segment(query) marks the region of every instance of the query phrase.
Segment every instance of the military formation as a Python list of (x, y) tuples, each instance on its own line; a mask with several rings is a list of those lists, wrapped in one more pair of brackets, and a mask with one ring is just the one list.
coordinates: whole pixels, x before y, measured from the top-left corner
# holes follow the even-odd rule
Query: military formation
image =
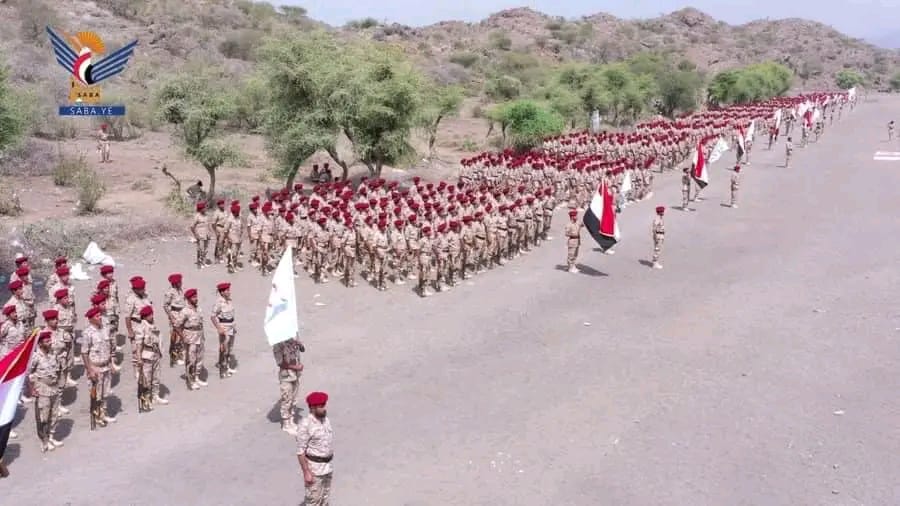
[[(785, 136), (785, 167), (789, 166), (794, 148), (790, 132), (799, 127), (803, 145), (824, 133), (826, 120), (854, 103), (844, 94), (814, 94), (695, 114), (678, 120), (656, 120), (638, 125), (633, 132), (574, 133), (545, 140), (542, 151), (485, 153), (462, 161), (457, 182), (427, 182), (415, 176), (403, 184), (378, 178), (318, 183), (308, 190), (300, 183), (262, 199), (254, 196), (244, 213), (240, 202), (215, 201), (212, 211), (201, 201), (189, 228), (196, 245), (195, 265), (201, 270), (214, 263), (224, 263), (231, 274), (243, 269), (246, 261), (265, 275), (271, 272), (284, 251), (292, 250), (295, 274), (305, 271), (319, 284), (334, 279), (351, 288), (362, 278), (378, 290), (412, 281), (420, 297), (447, 290), (478, 273), (501, 266), (549, 240), (555, 209), (568, 206), (568, 221), (564, 226), (567, 271), (576, 272), (583, 226), (579, 213), (603, 187), (612, 193), (617, 213), (635, 202), (653, 197), (654, 174), (681, 169), (682, 210), (700, 198), (699, 165), (720, 158), (723, 143), (740, 146), (730, 180), (730, 208), (737, 208), (742, 164), (747, 166), (756, 136), (767, 136), (770, 151), (779, 137)], [(207, 386), (210, 373), (204, 364), (208, 331), (217, 336), (215, 369), (222, 381), (237, 373), (235, 341), (238, 335), (230, 282), (219, 282), (212, 291), (214, 302), (206, 315), (197, 288), (184, 288), (184, 274), (169, 274), (160, 312), (152, 303), (144, 277), (130, 277), (123, 295), (113, 266), (102, 266), (88, 309), (77, 311), (67, 258), (59, 257), (46, 284), (49, 298), (44, 309), (37, 308), (29, 258), (19, 255), (7, 287), (11, 295), (0, 311), (0, 358), (34, 335), (37, 341), (21, 403), (33, 403), (37, 436), (45, 453), (65, 445), (55, 436), (58, 419), (71, 413), (61, 402), (63, 391), (80, 386), (72, 370), (81, 363), (87, 382), (91, 430), (117, 421), (108, 408), (114, 377), (126, 371), (125, 356), (136, 381), (138, 411), (148, 412), (169, 402), (161, 393), (164, 355), (190, 392)], [(297, 422), (297, 400), (303, 368), (304, 344), (296, 337), (272, 347), (279, 379), (279, 410), (282, 430), (296, 437), (298, 461), (307, 487), (307, 504), (327, 504), (330, 491), (333, 432), (325, 410), (328, 395), (315, 391), (306, 398), (310, 414)], [(652, 246), (650, 266), (661, 270), (666, 207), (658, 206), (650, 227)], [(105, 162), (109, 156), (104, 129), (100, 147)]]

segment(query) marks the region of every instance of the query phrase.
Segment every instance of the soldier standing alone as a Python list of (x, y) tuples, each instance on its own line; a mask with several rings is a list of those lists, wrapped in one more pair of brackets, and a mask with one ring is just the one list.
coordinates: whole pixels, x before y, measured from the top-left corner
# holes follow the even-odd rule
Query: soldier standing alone
[(327, 415), (326, 405), (328, 398), (327, 394), (323, 392), (312, 392), (306, 398), (310, 413), (301, 422), (297, 431), (297, 456), (303, 475), (306, 489), (304, 505), (309, 506), (329, 506), (333, 467), (331, 463), (333, 456), (333, 430)]
[(110, 162), (110, 152), (109, 135), (107, 131), (107, 124), (102, 124), (98, 133), (98, 151), (100, 155), (100, 163), (106, 163)]
[(52, 330), (45, 330), (40, 332), (38, 339), (38, 348), (34, 353), (30, 367), (28, 377), (32, 392), (31, 396), (35, 398), (35, 411), (37, 434), (41, 442), (41, 452), (51, 451), (58, 447), (64, 446), (62, 442), (58, 441), (54, 437), (59, 414), (61, 385), (60, 384), (60, 372), (61, 368), (56, 356), (51, 349)]
[(662, 265), (659, 263), (659, 259), (663, 242), (664, 242), (665, 232), (663, 217), (666, 208), (662, 206), (656, 206), (656, 213), (657, 215), (652, 224), (652, 229), (651, 229), (654, 248), (653, 246), (652, 268), (658, 269), (662, 269)]
[(737, 198), (739, 187), (740, 165), (735, 165), (733, 173), (731, 177), (731, 183), (730, 187), (731, 191), (731, 202), (730, 206), (733, 208), (737, 208)]
[(791, 137), (787, 137), (785, 145), (785, 157), (786, 155), (785, 168), (790, 167), (790, 162), (792, 155), (793, 150), (793, 146)]
[(282, 430), (296, 436), (297, 426), (294, 420), (296, 407), (296, 399), (300, 384), (300, 379), (303, 369), (300, 354), (305, 351), (305, 347), (296, 336), (294, 338), (278, 343), (273, 346), (274, 359), (279, 369), (278, 373), (280, 396), (279, 402), (280, 414), (282, 422)]
[(682, 176), (681, 180), (682, 202), (681, 210), (688, 210), (688, 206), (690, 199), (691, 178), (690, 169), (689, 167), (684, 167)]
[(577, 210), (573, 209), (569, 211), (570, 222), (565, 226), (565, 235), (567, 239), (567, 264), (568, 272), (573, 273), (580, 272), (575, 264), (577, 259), (581, 238), (580, 239), (581, 225), (577, 220)]

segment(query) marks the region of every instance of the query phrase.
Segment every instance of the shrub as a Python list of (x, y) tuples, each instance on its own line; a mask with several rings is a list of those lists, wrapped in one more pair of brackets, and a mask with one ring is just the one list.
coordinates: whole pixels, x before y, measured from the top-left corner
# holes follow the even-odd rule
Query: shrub
[(8, 182), (2, 181), (0, 184), (0, 216), (8, 216), (10, 217), (19, 216), (23, 210), (17, 193)]
[(164, 199), (165, 206), (179, 216), (189, 216), (192, 214), (193, 210), (192, 204), (188, 200), (185, 194), (177, 187), (174, 184), (171, 189)]
[(468, 68), (474, 65), (478, 61), (479, 57), (477, 54), (470, 52), (460, 52), (454, 54), (450, 56), (449, 61), (460, 65), (466, 68)]
[(97, 171), (91, 168), (86, 167), (78, 173), (76, 180), (78, 187), (78, 210), (79, 214), (92, 214), (99, 210), (98, 204), (100, 200), (106, 192), (106, 187)]
[(498, 100), (508, 100), (516, 98), (521, 94), (522, 84), (520, 80), (513, 77), (504, 75), (497, 78), (494, 78), (488, 81), (486, 89), (487, 95), (493, 99)]
[(140, 15), (141, 11), (142, 0), (95, 0), (95, 3), (100, 7), (105, 8), (118, 17), (129, 19), (135, 19)]
[(81, 172), (88, 169), (88, 165), (86, 161), (83, 153), (79, 153), (78, 156), (73, 156), (64, 154), (59, 150), (58, 160), (53, 170), (53, 181), (56, 186), (67, 187), (73, 187), (78, 181), (78, 177)]
[(249, 61), (253, 61), (256, 50), (259, 46), (263, 36), (263, 32), (251, 29), (245, 29), (241, 30), (237, 30), (226, 35), (224, 40), (219, 45), (219, 50), (224, 57)]
[(479, 150), (478, 146), (476, 142), (469, 138), (467, 138), (462, 141), (461, 146), (460, 146), (462, 150), (469, 152), (474, 152)]
[(371, 17), (367, 17), (362, 19), (349, 21), (346, 25), (349, 28), (359, 30), (367, 29), (376, 27), (380, 24), (377, 20)]
[(500, 31), (494, 31), (489, 36), (490, 46), (495, 49), (506, 51), (510, 50), (512, 46), (512, 42), (506, 32)]
[(57, 21), (55, 10), (49, 5), (42, 0), (25, 0), (19, 3), (20, 29), (21, 37), (26, 41), (30, 43), (36, 43), (42, 46), (48, 45), (49, 41), (45, 29), (48, 25), (55, 25)]

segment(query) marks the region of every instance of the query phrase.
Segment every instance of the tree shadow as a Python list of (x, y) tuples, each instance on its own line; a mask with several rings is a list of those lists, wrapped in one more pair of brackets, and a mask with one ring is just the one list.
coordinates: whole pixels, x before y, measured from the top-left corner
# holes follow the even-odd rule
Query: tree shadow
[(60, 420), (57, 424), (54, 439), (61, 441), (65, 439), (71, 434), (74, 424), (74, 420), (69, 418), (65, 418)]
[(638, 263), (649, 268), (651, 268), (653, 267), (653, 263), (650, 261), (644, 259), (640, 259), (639, 261), (638, 259)]

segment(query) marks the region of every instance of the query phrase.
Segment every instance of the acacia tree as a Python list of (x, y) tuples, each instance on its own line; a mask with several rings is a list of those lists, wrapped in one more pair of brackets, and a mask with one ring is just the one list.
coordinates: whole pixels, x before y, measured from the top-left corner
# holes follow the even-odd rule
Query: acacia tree
[(863, 83), (865, 78), (856, 71), (845, 69), (838, 72), (835, 76), (835, 82), (838, 87), (844, 90), (847, 90)]
[(174, 126), (172, 133), (173, 138), (183, 149), (186, 156), (203, 166), (208, 175), (208, 200), (214, 199), (217, 173), (218, 169), (227, 164), (236, 164), (242, 160), (242, 155), (233, 145), (221, 139), (222, 129), (220, 124), (232, 115), (233, 107), (228, 93), (213, 84), (214, 80), (206, 71), (177, 76), (162, 85), (156, 96), (156, 103), (165, 121)]
[(427, 137), (429, 154), (429, 158), (433, 158), (435, 154), (435, 144), (440, 123), (444, 118), (457, 115), (463, 100), (463, 90), (458, 86), (439, 86), (433, 85), (427, 88), (423, 94), (422, 104), (416, 121)]

